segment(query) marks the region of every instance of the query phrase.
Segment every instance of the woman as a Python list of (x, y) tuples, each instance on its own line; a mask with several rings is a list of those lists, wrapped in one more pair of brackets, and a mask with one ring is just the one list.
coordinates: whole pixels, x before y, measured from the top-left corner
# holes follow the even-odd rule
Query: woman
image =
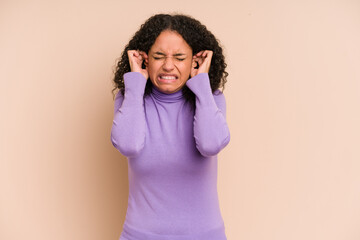
[(224, 223), (220, 212), (217, 191), (217, 154), (228, 144), (230, 137), (225, 114), (225, 97), (219, 89), (225, 85), (227, 74), (222, 50), (214, 36), (198, 21), (185, 15), (176, 15), (158, 14), (148, 19), (135, 34), (126, 47), (117, 65), (114, 80), (116, 89), (120, 89), (115, 98), (113, 123), (111, 134), (112, 143), (120, 152), (128, 158), (129, 192), (127, 213), (120, 240), (226, 240)]

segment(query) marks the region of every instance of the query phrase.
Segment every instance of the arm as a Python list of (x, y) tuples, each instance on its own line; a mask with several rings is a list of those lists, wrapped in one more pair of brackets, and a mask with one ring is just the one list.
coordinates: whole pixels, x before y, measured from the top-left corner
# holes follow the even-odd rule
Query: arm
[(141, 151), (144, 146), (145, 138), (145, 131), (146, 127), (143, 98), (146, 81), (145, 77), (140, 72), (129, 72), (124, 75), (125, 92), (124, 96), (119, 92), (115, 98), (114, 109), (114, 117), (111, 132), (111, 140), (113, 145), (124, 155), (128, 157), (135, 156)]
[(194, 119), (194, 136), (196, 143), (196, 147), (203, 156), (212, 156), (217, 154), (230, 142), (230, 134), (226, 120), (226, 104), (224, 95), (218, 90), (213, 94), (211, 90), (209, 78), (207, 73), (200, 73), (188, 80), (186, 84), (196, 96), (196, 107)]

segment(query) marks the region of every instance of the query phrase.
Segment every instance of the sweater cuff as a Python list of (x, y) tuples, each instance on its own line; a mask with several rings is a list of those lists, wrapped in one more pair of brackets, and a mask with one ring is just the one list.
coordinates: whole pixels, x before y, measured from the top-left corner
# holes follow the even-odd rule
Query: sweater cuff
[(213, 97), (212, 91), (209, 78), (208, 73), (201, 73), (189, 79), (186, 83), (186, 84), (190, 89), (196, 96), (197, 98), (202, 99), (212, 99)]
[(133, 96), (139, 96), (139, 95), (143, 96), (147, 80), (141, 73), (137, 72), (128, 72), (124, 74), (124, 75), (125, 95), (130, 94)]

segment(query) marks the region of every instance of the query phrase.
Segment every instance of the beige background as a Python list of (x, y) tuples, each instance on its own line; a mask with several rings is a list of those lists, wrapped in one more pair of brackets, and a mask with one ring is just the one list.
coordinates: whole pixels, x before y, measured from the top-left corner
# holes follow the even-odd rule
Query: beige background
[(360, 149), (360, 2), (347, 0), (263, 1), (259, 0), (221, 1), (80, 1), (0, 0), (0, 122), (0, 239), (7, 240), (100, 240), (118, 240), (125, 217), (128, 189), (126, 160), (110, 143), (110, 132), (113, 114), (112, 85), (112, 69), (124, 46), (145, 19), (156, 13), (177, 11), (192, 15), (204, 23), (219, 39), (225, 48), (228, 65), (229, 79), (225, 90), (228, 106), (228, 121), (232, 135), (231, 144), (219, 155), (219, 173), (218, 186), (221, 208), (229, 240), (298, 240), (303, 239), (360, 240)]

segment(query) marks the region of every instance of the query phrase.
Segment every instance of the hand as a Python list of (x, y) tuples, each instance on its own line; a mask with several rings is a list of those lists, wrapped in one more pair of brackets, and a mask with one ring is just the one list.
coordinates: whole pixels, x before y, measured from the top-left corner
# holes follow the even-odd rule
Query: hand
[[(213, 53), (211, 50), (204, 50), (199, 52), (193, 56), (193, 63), (191, 71), (191, 77), (193, 77), (200, 73), (208, 73), (210, 68), (211, 61)], [(197, 67), (198, 65), (198, 68), (194, 68)]]
[[(148, 62), (148, 57), (146, 53), (142, 51), (134, 50), (128, 50), (127, 52), (129, 60), (130, 67), (132, 72), (138, 72), (142, 74), (145, 78), (146, 79), (148, 79), (149, 76), (148, 71), (148, 66), (147, 68)], [(144, 60), (146, 68), (144, 69), (142, 68), (142, 64)]]

